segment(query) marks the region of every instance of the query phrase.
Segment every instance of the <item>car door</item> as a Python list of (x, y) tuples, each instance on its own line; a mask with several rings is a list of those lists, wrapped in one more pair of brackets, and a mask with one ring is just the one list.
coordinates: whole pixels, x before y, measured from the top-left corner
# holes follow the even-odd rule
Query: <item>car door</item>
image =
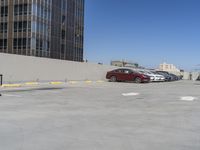
[(124, 73), (123, 69), (119, 69), (115, 70), (115, 71), (113, 75), (116, 76), (117, 80), (122, 81), (124, 80)]
[(123, 69), (123, 80), (126, 81), (133, 81), (133, 72), (129, 69)]

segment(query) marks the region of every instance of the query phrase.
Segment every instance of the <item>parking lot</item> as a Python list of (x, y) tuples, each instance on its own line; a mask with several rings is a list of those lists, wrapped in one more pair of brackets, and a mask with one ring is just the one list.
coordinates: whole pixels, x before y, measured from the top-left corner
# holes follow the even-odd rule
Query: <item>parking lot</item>
[(115, 83), (111, 82), (81, 82), (72, 84), (60, 85), (51, 85), (39, 87), (8, 89), (1, 89), (2, 96), (0, 98), (0, 149), (5, 150), (190, 150), (200, 150), (200, 81), (176, 81), (176, 82), (154, 83), (145, 84), (125, 83), (119, 82)]

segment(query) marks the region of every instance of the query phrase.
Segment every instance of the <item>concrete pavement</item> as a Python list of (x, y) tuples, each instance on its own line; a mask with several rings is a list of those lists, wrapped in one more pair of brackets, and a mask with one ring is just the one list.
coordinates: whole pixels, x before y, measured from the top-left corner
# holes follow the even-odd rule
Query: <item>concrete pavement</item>
[[(200, 150), (200, 144), (200, 82), (184, 81), (176, 82), (142, 84), (128, 83), (111, 83), (107, 82), (101, 83), (84, 83), (68, 84), (64, 87), (57, 85), (49, 85), (46, 87), (36, 88), (30, 88), (26, 90), (4, 90), (0, 99), (0, 149), (5, 150), (101, 150), (189, 150)], [(190, 100), (187, 99), (189, 96)]]

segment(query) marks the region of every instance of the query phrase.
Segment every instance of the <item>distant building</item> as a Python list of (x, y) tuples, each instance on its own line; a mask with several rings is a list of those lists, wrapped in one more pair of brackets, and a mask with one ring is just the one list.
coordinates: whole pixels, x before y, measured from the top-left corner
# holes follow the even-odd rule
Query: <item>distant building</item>
[(176, 66), (172, 64), (168, 64), (164, 62), (165, 63), (161, 64), (160, 63), (159, 70), (163, 71), (174, 72), (179, 72), (181, 71), (177, 68), (176, 67)]
[(126, 61), (111, 61), (111, 65), (113, 66), (124, 67), (129, 67), (138, 68), (139, 66), (139, 64), (138, 63), (134, 63)]
[(32, 56), (44, 57), (76, 61), (83, 61), (83, 40), (84, 18), (84, 0), (0, 0), (0, 52), (14, 54)]

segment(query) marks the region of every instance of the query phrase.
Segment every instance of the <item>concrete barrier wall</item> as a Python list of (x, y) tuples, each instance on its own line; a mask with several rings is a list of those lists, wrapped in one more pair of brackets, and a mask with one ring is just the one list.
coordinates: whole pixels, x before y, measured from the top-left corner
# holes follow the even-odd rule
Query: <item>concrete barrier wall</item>
[(190, 78), (190, 73), (188, 72), (184, 72), (183, 76), (183, 80), (190, 80), (191, 76)]
[(194, 81), (198, 79), (199, 79), (200, 75), (200, 72), (192, 72), (192, 80), (194, 80)]
[(60, 60), (44, 58), (25, 56), (8, 54), (0, 53), (0, 74), (3, 74), (4, 78), (4, 82), (8, 82), (31, 81), (39, 81), (60, 80), (105, 80), (105, 76), (107, 71), (108, 71), (113, 69), (117, 67), (96, 64), (81, 62), (77, 62)]

